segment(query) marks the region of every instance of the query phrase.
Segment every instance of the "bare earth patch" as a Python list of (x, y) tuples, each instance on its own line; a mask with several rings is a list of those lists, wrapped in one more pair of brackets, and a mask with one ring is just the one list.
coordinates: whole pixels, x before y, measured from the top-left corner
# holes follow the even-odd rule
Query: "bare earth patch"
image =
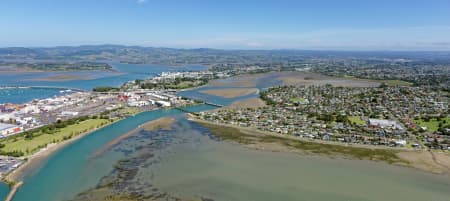
[(227, 88), (225, 89), (218, 89), (204, 90), (200, 91), (200, 92), (205, 94), (218, 96), (226, 98), (234, 98), (247, 95), (259, 93), (259, 90), (255, 88)]

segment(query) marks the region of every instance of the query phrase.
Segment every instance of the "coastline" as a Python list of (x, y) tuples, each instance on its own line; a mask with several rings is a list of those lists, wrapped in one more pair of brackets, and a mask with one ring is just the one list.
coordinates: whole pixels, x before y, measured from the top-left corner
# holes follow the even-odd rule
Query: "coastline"
[[(248, 135), (244, 137), (238, 136), (235, 133), (231, 134), (236, 136), (224, 137), (225, 141), (235, 142), (242, 145), (247, 148), (258, 150), (277, 152), (283, 152), (294, 153), (304, 155), (315, 155), (333, 158), (342, 158), (352, 160), (364, 160), (380, 162), (384, 162), (392, 165), (415, 169), (426, 172), (435, 174), (450, 175), (450, 156), (445, 153), (415, 150), (404, 148), (382, 147), (369, 145), (347, 144), (338, 143), (315, 140), (313, 141), (290, 136), (283, 136), (278, 134), (262, 131), (256, 129), (218, 123), (202, 120), (192, 115), (188, 114), (188, 120), (204, 125), (208, 125), (237, 130), (243, 134)], [(364, 149), (368, 151), (381, 151), (381, 153), (395, 154), (393, 156), (395, 160), (381, 156), (365, 157), (358, 157), (358, 155), (344, 154), (345, 152), (340, 153), (331, 151), (327, 151), (325, 147), (329, 147), (332, 146), (340, 147), (346, 149)], [(312, 150), (304, 149), (300, 146), (292, 145), (286, 141), (297, 143), (295, 142), (314, 144), (318, 147), (324, 146), (318, 150)], [(272, 139), (265, 141), (257, 141), (263, 138), (267, 138)], [(282, 139), (279, 141), (276, 139)]]
[(26, 161), (17, 168), (2, 177), (2, 181), (10, 186), (10, 190), (5, 200), (7, 201), (12, 200), (15, 194), (24, 183), (23, 177), (33, 169), (38, 166), (44, 161), (48, 159), (51, 155), (58, 152), (58, 151), (84, 137), (98, 130), (117, 122), (122, 119), (116, 119), (116, 120), (108, 123), (102, 126), (86, 132), (81, 133), (69, 139), (56, 144), (55, 143), (47, 145), (47, 147), (42, 149), (28, 157)]
[[(26, 158), (26, 160), (18, 167), (10, 172), (6, 174), (1, 176), (1, 181), (7, 184), (9, 184), (10, 188), (16, 186), (13, 184), (23, 183), (22, 178), (23, 180), (24, 175), (40, 164), (44, 160), (45, 160), (49, 157), (54, 153), (55, 153), (66, 146), (80, 139), (85, 136), (105, 127), (117, 122), (124, 118), (119, 118), (100, 127), (86, 132), (81, 133), (67, 140), (57, 143), (49, 144), (44, 148)], [(135, 132), (140, 129), (148, 129), (148, 127), (151, 127), (151, 124), (154, 124), (153, 121), (157, 121), (163, 119), (170, 118), (172, 123), (174, 120), (171, 118), (167, 117), (158, 119), (142, 124), (138, 127), (131, 131), (127, 133), (123, 139), (130, 136)], [(148, 111), (140, 111), (132, 115), (136, 115)], [(159, 127), (159, 122), (157, 122), (155, 129)], [(165, 125), (161, 126), (165, 128)], [(190, 90), (190, 88), (185, 90)]]
[(56, 144), (55, 143), (47, 145), (47, 147), (42, 149), (28, 157), (26, 161), (16, 169), (12, 171), (3, 177), (3, 180), (7, 182), (20, 182), (23, 176), (33, 168), (38, 165), (44, 160), (45, 160), (49, 157), (54, 153), (55, 153), (66, 146), (96, 131), (112, 124), (120, 120), (121, 119), (111, 122), (100, 127), (77, 135), (69, 139)]

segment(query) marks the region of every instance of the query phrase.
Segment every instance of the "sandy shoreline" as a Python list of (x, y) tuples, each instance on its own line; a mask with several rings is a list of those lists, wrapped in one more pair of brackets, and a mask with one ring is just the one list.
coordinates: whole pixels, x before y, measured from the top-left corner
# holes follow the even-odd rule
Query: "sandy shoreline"
[[(414, 150), (403, 148), (382, 147), (369, 145), (347, 144), (338, 143), (314, 140), (312, 141), (291, 136), (283, 136), (278, 134), (267, 132), (257, 130), (253, 128), (248, 128), (231, 125), (227, 125), (208, 121), (201, 120), (190, 115), (188, 119), (195, 122), (209, 124), (224, 127), (234, 128), (251, 135), (257, 138), (263, 136), (270, 136), (279, 137), (295, 141), (300, 141), (327, 145), (337, 145), (345, 147), (363, 148), (373, 150), (391, 150), (396, 152), (396, 155), (405, 163), (392, 163), (392, 165), (400, 166), (410, 168), (412, 168), (423, 171), (436, 174), (450, 174), (450, 154), (436, 151), (431, 152), (423, 150)], [(258, 143), (243, 144), (244, 147), (259, 150), (263, 150), (277, 152), (285, 152), (309, 155), (313, 155), (316, 153), (311, 153), (307, 151), (290, 147), (279, 143), (258, 142)], [(337, 157), (341, 157), (339, 154), (335, 155), (317, 154), (332, 158)], [(357, 158), (347, 157), (343, 157), (352, 160), (362, 160)], [(383, 162), (383, 160), (371, 159), (376, 161)], [(370, 160), (368, 159), (361, 159), (364, 160)]]
[(8, 182), (19, 182), (22, 180), (26, 173), (30, 171), (40, 164), (50, 156), (54, 153), (68, 145), (82, 138), (83, 137), (109, 125), (116, 122), (116, 121), (104, 125), (100, 127), (77, 135), (69, 139), (56, 144), (54, 143), (47, 145), (47, 147), (42, 149), (29, 157), (22, 165), (5, 176), (4, 179)]

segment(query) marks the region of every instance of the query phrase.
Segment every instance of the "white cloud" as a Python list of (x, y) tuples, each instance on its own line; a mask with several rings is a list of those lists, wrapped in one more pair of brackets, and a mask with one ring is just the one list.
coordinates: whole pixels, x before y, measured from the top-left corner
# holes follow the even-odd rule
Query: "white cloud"
[(146, 3), (148, 1), (146, 0), (136, 0), (136, 3), (141, 4)]

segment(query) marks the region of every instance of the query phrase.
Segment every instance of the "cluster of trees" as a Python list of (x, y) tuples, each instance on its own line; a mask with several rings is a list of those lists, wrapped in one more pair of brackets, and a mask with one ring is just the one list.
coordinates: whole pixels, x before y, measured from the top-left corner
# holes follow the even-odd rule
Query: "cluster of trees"
[(200, 79), (192, 78), (176, 78), (172, 81), (167, 81), (160, 83), (142, 83), (142, 80), (136, 80), (135, 83), (139, 85), (141, 89), (161, 89), (159, 88), (168, 89), (182, 89), (200, 86), (207, 84), (209, 80), (205, 78)]
[(21, 151), (15, 151), (7, 152), (0, 150), (0, 155), (4, 155), (14, 157), (19, 157), (24, 156), (24, 153)]
[(95, 92), (116, 92), (120, 91), (120, 89), (116, 87), (104, 86), (98, 86), (100, 87), (96, 87), (92, 90)]
[(272, 99), (268, 97), (268, 95), (270, 91), (265, 91), (260, 93), (260, 98), (264, 101), (265, 101), (267, 105), (274, 106), (276, 105), (276, 102), (272, 100)]
[(44, 134), (53, 134), (57, 132), (58, 130), (66, 127), (70, 125), (73, 125), (79, 122), (87, 120), (94, 117), (85, 116), (81, 116), (81, 117), (74, 118), (66, 120), (66, 121), (59, 120), (58, 119), (56, 123), (43, 126), (32, 130), (26, 131), (20, 134), (12, 136), (10, 137), (19, 137), (23, 136), (25, 139), (30, 140), (37, 136)]
[(17, 62), (0, 62), (2, 65), (6, 66), (10, 66), (20, 68), (29, 68), (37, 70), (48, 71), (68, 71), (91, 70), (111, 70), (112, 68), (113, 67), (106, 63), (88, 62), (79, 62), (71, 63), (55, 61), (50, 61), (52, 62), (39, 62), (35, 63)]

